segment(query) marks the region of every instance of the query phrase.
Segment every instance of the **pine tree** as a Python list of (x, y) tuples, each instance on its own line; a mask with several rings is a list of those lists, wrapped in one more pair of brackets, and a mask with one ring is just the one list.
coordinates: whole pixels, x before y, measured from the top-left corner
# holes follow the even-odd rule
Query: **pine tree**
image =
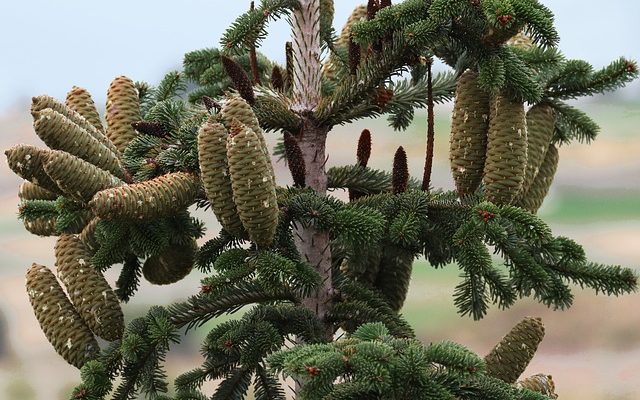
[[(579, 243), (555, 235), (536, 214), (550, 187), (560, 159), (557, 148), (574, 140), (589, 142), (599, 133), (595, 122), (565, 100), (616, 90), (639, 76), (636, 62), (620, 58), (599, 71), (582, 60), (567, 60), (556, 47), (559, 40), (550, 11), (536, 0), (407, 0), (398, 2), (371, 0), (355, 9), (338, 37), (333, 30), (333, 0), (260, 0), (230, 26), (218, 47), (186, 53), (182, 71), (172, 71), (155, 87), (120, 75), (109, 86), (105, 128), (88, 91), (73, 87), (64, 104), (48, 96), (35, 97), (32, 110), (36, 132), (51, 149), (20, 145), (6, 151), (9, 165), (21, 178), (19, 216), (35, 235), (60, 235), (56, 247), (58, 275), (69, 291), (68, 298), (48, 268), (35, 264), (27, 272), (27, 289), (38, 321), (57, 352), (81, 370), (82, 383), (73, 390), (72, 399), (206, 399), (201, 387), (208, 381), (218, 381), (213, 399), (245, 399), (253, 389), (254, 399), (285, 399), (281, 376), (293, 378), (298, 399), (555, 399), (555, 383), (549, 375), (522, 376), (545, 333), (540, 319), (524, 318), (485, 358), (454, 342), (422, 344), (400, 313), (407, 295), (415, 258), (425, 257), (433, 268), (455, 263), (462, 275), (453, 297), (460, 314), (482, 319), (491, 305), (507, 309), (521, 297), (531, 297), (548, 306), (564, 310), (572, 305), (571, 283), (615, 296), (637, 291), (637, 276), (628, 268), (590, 262)], [(354, 165), (327, 168), (326, 138), (335, 126), (386, 114), (393, 129), (406, 129), (422, 107), (428, 107), (427, 152), (422, 182), (409, 176), (407, 152), (399, 147), (388, 172), (370, 168), (372, 132), (362, 132)], [(165, 308), (156, 306), (123, 328), (120, 304), (135, 295), (141, 278), (162, 286), (183, 279), (195, 268), (207, 274), (197, 294)], [(246, 312), (209, 330), (203, 343), (203, 364), (176, 377), (172, 396), (163, 363), (170, 346), (180, 341), (180, 333), (242, 309)], [(449, 159), (457, 190), (447, 191), (431, 187), (435, 103), (455, 100)], [(274, 19), (289, 19), (293, 40), (285, 45), (287, 65), (279, 67), (257, 51)], [(286, 161), (294, 179), (293, 187), (279, 186), (264, 135), (274, 133), (283, 139), (273, 153)], [(205, 225), (189, 214), (189, 206), (211, 209), (223, 227), (218, 236), (198, 246)], [(121, 263), (115, 290), (104, 279), (102, 273)], [(452, 69), (434, 75), (431, 66), (437, 57)], [(329, 195), (332, 190), (348, 190), (348, 203)], [(489, 247), (502, 257), (507, 273), (495, 265)], [(99, 351), (93, 333), (112, 341)], [(81, 348), (67, 345), (69, 337), (80, 342)]]

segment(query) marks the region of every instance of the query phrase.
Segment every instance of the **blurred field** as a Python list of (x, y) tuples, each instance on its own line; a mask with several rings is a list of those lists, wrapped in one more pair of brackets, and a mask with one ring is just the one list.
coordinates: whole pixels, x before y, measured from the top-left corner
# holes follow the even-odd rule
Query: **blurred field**
[[(545, 372), (554, 376), (561, 399), (640, 399), (640, 294), (618, 298), (595, 297), (592, 292), (576, 290), (575, 306), (566, 312), (555, 312), (528, 300), (520, 301), (511, 311), (492, 309), (485, 320), (477, 322), (457, 316), (451, 296), (459, 274), (454, 265), (435, 271), (424, 262), (417, 262), (411, 291), (404, 313), (424, 341), (455, 340), (483, 355), (513, 325), (526, 315), (542, 316), (547, 328), (547, 336), (527, 373)], [(640, 133), (640, 104), (609, 97), (580, 105), (603, 126), (602, 138), (590, 146), (577, 144), (561, 149), (561, 166), (552, 193), (540, 214), (552, 225), (555, 233), (571, 237), (584, 245), (589, 256), (596, 261), (640, 267)], [(34, 261), (53, 267), (53, 239), (30, 236), (16, 219), (17, 187), (19, 181), (2, 162), (0, 169), (0, 249), (2, 260), (0, 291), (3, 295), (0, 304), (0, 399), (65, 399), (70, 389), (79, 378), (78, 373), (55, 354), (38, 327), (24, 290), (23, 270)], [(418, 120), (406, 133), (394, 133), (384, 126), (384, 120), (361, 122), (334, 130), (329, 139), (330, 154), (329, 165), (339, 165), (353, 162), (358, 133), (365, 127), (370, 128), (374, 135), (372, 167), (390, 169), (395, 148), (401, 144), (408, 151), (411, 171), (420, 177), (424, 156), (424, 113), (417, 112)], [(124, 308), (128, 319), (144, 312), (150, 304), (167, 304), (195, 292), (201, 275), (195, 274), (174, 286), (159, 288), (144, 284), (137, 297)], [(0, 146), (4, 149), (18, 142), (40, 144), (31, 130), (26, 100), (18, 112), (0, 115)], [(447, 161), (449, 106), (438, 107), (434, 186), (453, 188)], [(168, 369), (171, 377), (201, 363), (198, 354), (199, 340), (207, 331), (203, 329), (190, 335), (170, 356)], [(213, 215), (199, 213), (210, 228), (209, 235), (214, 235), (217, 229)], [(276, 169), (284, 184), (291, 180), (280, 164)], [(118, 272), (115, 266), (107, 276), (112, 283)]]

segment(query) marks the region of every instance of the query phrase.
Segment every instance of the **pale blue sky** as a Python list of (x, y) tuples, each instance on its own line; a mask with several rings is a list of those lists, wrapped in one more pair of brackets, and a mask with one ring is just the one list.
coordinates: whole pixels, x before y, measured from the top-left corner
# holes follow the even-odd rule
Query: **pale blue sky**
[[(167, 71), (179, 66), (184, 53), (193, 49), (215, 46), (227, 25), (248, 7), (249, 1), (239, 0), (126, 1), (122, 0), (97, 1), (81, 0), (0, 0), (0, 113), (13, 106), (23, 106), (32, 95), (46, 93), (62, 99), (72, 85), (83, 86), (92, 92), (97, 102), (103, 104), (108, 84), (113, 77), (124, 73), (135, 80), (144, 80), (154, 83)], [(640, 2), (636, 0), (609, 0), (602, 2), (579, 0), (541, 0), (556, 13), (557, 25), (562, 38), (561, 47), (569, 57), (584, 58), (599, 66), (621, 55), (640, 59)], [(289, 37), (289, 27), (284, 21), (272, 26), (272, 34), (262, 50), (273, 59), (283, 59), (282, 43)], [(335, 25), (341, 25), (352, 8), (364, 0), (336, 0), (337, 16)], [(640, 84), (624, 90), (626, 95), (640, 96)]]

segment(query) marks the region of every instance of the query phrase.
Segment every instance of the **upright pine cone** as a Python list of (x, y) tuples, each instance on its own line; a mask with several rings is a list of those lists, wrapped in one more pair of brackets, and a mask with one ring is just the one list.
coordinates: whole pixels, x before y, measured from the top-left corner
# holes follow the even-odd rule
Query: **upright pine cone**
[(245, 232), (234, 202), (231, 181), (228, 170), (226, 142), (228, 133), (225, 127), (211, 118), (202, 125), (198, 133), (198, 151), (201, 176), (206, 195), (210, 202), (214, 213), (224, 229), (235, 236), (240, 237), (246, 236)]
[(25, 180), (19, 187), (18, 195), (21, 200), (56, 200), (58, 196), (57, 194), (50, 191), (30, 182)]
[(58, 239), (54, 248), (56, 261), (57, 275), (66, 288), (72, 303), (89, 328), (98, 336), (109, 341), (114, 341), (121, 338), (124, 330), (124, 318), (120, 304), (115, 294), (101, 273), (90, 264), (91, 254), (78, 236), (65, 234)]
[(90, 93), (84, 88), (73, 86), (71, 90), (67, 94), (65, 103), (68, 107), (77, 112), (87, 120), (91, 125), (95, 127), (98, 132), (104, 133), (104, 128), (99, 114)]
[(485, 198), (496, 204), (511, 204), (523, 186), (527, 162), (527, 131), (525, 117), (524, 105), (511, 99), (505, 94), (495, 96), (491, 101), (489, 130), (487, 148), (487, 153), (484, 171), (484, 182)]
[(40, 217), (30, 221), (24, 220), (23, 223), (26, 230), (31, 233), (38, 236), (57, 236), (56, 223), (56, 218), (50, 217)]
[(200, 179), (193, 174), (181, 172), (174, 172), (150, 180), (130, 185), (126, 185), (104, 190), (96, 193), (89, 205), (96, 216), (106, 219), (122, 218), (137, 219), (151, 219), (169, 215), (186, 208), (194, 202), (198, 192)]
[(551, 106), (547, 104), (539, 104), (534, 106), (528, 111), (526, 116), (527, 126), (527, 135), (528, 145), (527, 150), (528, 154), (527, 159), (527, 166), (524, 183), (518, 198), (520, 199), (530, 188), (542, 165), (554, 134), (555, 128), (555, 119), (554, 112)]
[(489, 123), (489, 109), (490, 99), (488, 94), (479, 87), (477, 73), (471, 70), (466, 70), (458, 80), (452, 120), (452, 128), (450, 142), (450, 160), (453, 176), (458, 193), (462, 196), (474, 193), (482, 181), (487, 148), (487, 138)]
[(493, 349), (485, 358), (487, 374), (510, 384), (515, 383), (516, 381), (528, 366), (545, 334), (544, 326), (540, 319), (527, 317), (514, 327)]
[(236, 204), (239, 216), (250, 238), (260, 246), (269, 246), (273, 242), (278, 221), (278, 208), (276, 194), (276, 188), (271, 171), (269, 159), (263, 150), (258, 135), (247, 126), (238, 122), (232, 124), (227, 143), (227, 154), (233, 192), (233, 197)]
[(186, 245), (171, 246), (161, 254), (149, 257), (145, 262), (142, 269), (144, 278), (151, 283), (157, 285), (162, 285), (171, 284), (179, 281), (188, 275), (192, 269), (194, 264), (197, 247), (195, 240)]
[(125, 76), (119, 76), (112, 81), (108, 90), (106, 107), (107, 135), (119, 151), (123, 153), (128, 144), (136, 137), (136, 133), (131, 123), (142, 120), (140, 112), (139, 98), (137, 90), (133, 81)]
[(526, 389), (539, 393), (556, 400), (558, 396), (555, 392), (555, 385), (553, 381), (552, 376), (543, 374), (537, 374), (516, 383), (516, 387), (522, 389)]
[(80, 369), (88, 361), (98, 357), (99, 347), (92, 333), (74, 308), (57, 281), (54, 275), (47, 267), (34, 263), (27, 272), (26, 279), (26, 289), (36, 317), (45, 335), (56, 351), (60, 355), (69, 363)]
[(87, 202), (91, 200), (96, 193), (106, 189), (116, 187), (124, 183), (107, 171), (101, 169), (92, 164), (66, 152), (53, 150), (48, 153), (47, 160), (44, 168), (47, 173), (64, 192), (67, 196), (82, 202)]
[(44, 165), (47, 161), (47, 156), (49, 150), (39, 148), (29, 145), (21, 144), (13, 147), (5, 151), (9, 167), (15, 173), (22, 178), (51, 192), (58, 194), (63, 193), (56, 183), (51, 179), (44, 169)]
[(536, 213), (542, 205), (549, 191), (554, 179), (558, 167), (559, 159), (558, 149), (552, 143), (548, 149), (543, 162), (530, 188), (522, 197), (518, 203), (518, 206), (527, 210), (533, 213)]

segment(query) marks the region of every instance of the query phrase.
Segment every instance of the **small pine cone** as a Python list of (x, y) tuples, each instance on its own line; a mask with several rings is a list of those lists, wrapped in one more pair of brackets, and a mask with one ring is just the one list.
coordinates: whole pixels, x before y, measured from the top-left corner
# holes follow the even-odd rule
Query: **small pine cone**
[(139, 99), (137, 90), (133, 81), (125, 76), (119, 76), (112, 81), (108, 90), (106, 106), (107, 134), (108, 138), (112, 141), (120, 153), (123, 153), (128, 144), (137, 136), (135, 130), (130, 124), (141, 120)]
[(487, 371), (487, 375), (497, 378), (507, 383), (512, 384), (516, 381), (528, 366), (545, 334), (544, 326), (539, 318), (533, 318), (527, 317), (514, 327), (493, 349), (485, 358)]
[(512, 204), (524, 182), (527, 163), (527, 129), (525, 119), (524, 105), (511, 99), (505, 95), (499, 95), (491, 100), (490, 118), (486, 159), (484, 171), (484, 182), (485, 198), (496, 204)]
[(78, 314), (60, 286), (52, 272), (46, 267), (34, 263), (26, 273), (26, 289), (36, 317), (45, 335), (56, 351), (60, 355), (70, 364), (80, 369), (88, 361), (97, 357), (99, 350), (99, 346), (90, 330)]
[(106, 189), (116, 187), (124, 183), (107, 171), (101, 169), (92, 164), (66, 152), (51, 150), (48, 155), (46, 164), (44, 166), (46, 173), (51, 177), (67, 196), (82, 202), (87, 202), (91, 200), (96, 193)]
[(21, 200), (56, 200), (58, 196), (57, 194), (50, 191), (28, 181), (25, 181), (20, 185), (18, 195)]
[(106, 189), (95, 194), (89, 205), (96, 216), (106, 219), (122, 218), (135, 219), (152, 219), (169, 215), (186, 208), (194, 202), (200, 185), (200, 179), (191, 173), (177, 172), (157, 177), (148, 181)]
[(63, 234), (57, 241), (54, 249), (56, 261), (57, 275), (66, 288), (72, 303), (89, 328), (100, 338), (110, 341), (121, 339), (124, 329), (124, 318), (119, 301), (102, 274), (90, 264), (91, 254), (77, 235)]
[(394, 159), (392, 174), (392, 181), (393, 193), (397, 194), (406, 192), (408, 188), (409, 177), (409, 173), (406, 152), (402, 146), (397, 149), (395, 154)]
[(143, 275), (148, 282), (157, 285), (165, 285), (174, 283), (179, 281), (185, 277), (191, 272), (194, 263), (197, 245), (194, 239), (190, 244), (178, 246), (172, 246), (159, 255), (149, 257), (145, 262), (142, 269)]
[(452, 119), (452, 128), (450, 140), (450, 158), (451, 168), (457, 191), (460, 197), (474, 193), (481, 183), (485, 164), (487, 145), (487, 136), (489, 124), (489, 107), (490, 101), (489, 96), (477, 83), (478, 76), (476, 72), (468, 70), (460, 76), (457, 84), (455, 102)]
[(542, 205), (549, 191), (554, 179), (558, 167), (559, 159), (558, 149), (552, 144), (548, 149), (543, 162), (529, 190), (525, 193), (517, 204), (518, 206), (531, 212), (536, 213)]
[(80, 240), (90, 252), (94, 252), (99, 248), (99, 244), (96, 238), (96, 230), (97, 226), (101, 219), (96, 217), (90, 220), (82, 230), (79, 235)]
[(527, 125), (527, 138), (528, 142), (527, 151), (527, 166), (524, 183), (518, 198), (525, 194), (530, 188), (541, 167), (553, 137), (555, 129), (555, 118), (553, 109), (549, 105), (543, 104), (532, 106), (528, 112), (526, 117)]
[(118, 178), (124, 179), (124, 170), (117, 156), (99, 142), (85, 130), (80, 127), (63, 115), (51, 109), (44, 109), (38, 112), (38, 117), (33, 124), (37, 135), (52, 149), (57, 150), (61, 150), (78, 157), (104, 170), (109, 171)]
[(361, 133), (357, 146), (356, 157), (358, 165), (365, 167), (367, 166), (371, 155), (372, 145), (371, 133), (368, 129), (364, 129)]
[(253, 85), (251, 80), (241, 65), (231, 58), (222, 55), (220, 58), (225, 71), (233, 83), (240, 96), (250, 104), (255, 104), (255, 95), (253, 89)]
[(198, 135), (198, 152), (201, 177), (206, 195), (210, 202), (214, 213), (224, 229), (236, 237), (245, 237), (246, 233), (241, 222), (234, 202), (231, 181), (228, 170), (226, 142), (228, 133), (223, 125), (211, 118), (201, 126)]
[(26, 230), (35, 235), (44, 237), (51, 236), (56, 236), (58, 233), (56, 229), (56, 218), (46, 217), (41, 217), (35, 219), (31, 221), (24, 220), (23, 223)]
[(519, 389), (527, 389), (544, 395), (552, 399), (556, 399), (559, 397), (555, 392), (555, 385), (552, 376), (543, 374), (537, 374), (518, 382), (516, 385)]
[(278, 65), (274, 65), (273, 69), (272, 70), (270, 81), (272, 88), (277, 91), (284, 91), (284, 78), (282, 70)]
[(386, 249), (383, 253), (374, 287), (382, 293), (392, 309), (398, 313), (401, 309), (407, 296), (411, 279), (414, 257), (413, 253), (394, 249)]
[(58, 194), (63, 193), (56, 183), (49, 177), (44, 168), (49, 150), (45, 149), (41, 149), (31, 145), (19, 144), (5, 151), (9, 167), (15, 173), (22, 178), (51, 192)]
[(87, 120), (91, 125), (95, 127), (98, 132), (103, 133), (105, 130), (95, 104), (90, 93), (84, 88), (73, 86), (71, 90), (67, 94), (65, 103), (68, 107), (77, 112)]
[(290, 132), (284, 132), (284, 145), (287, 164), (292, 175), (295, 187), (305, 188), (306, 184), (306, 167), (302, 152), (295, 137)]
[(246, 126), (240, 123), (233, 123), (227, 142), (227, 155), (233, 191), (233, 197), (237, 207), (239, 216), (250, 238), (259, 246), (269, 246), (273, 241), (278, 221), (278, 208), (276, 194), (276, 188), (270, 166), (270, 161), (262, 149), (258, 135)]
[(103, 133), (99, 131), (88, 121), (81, 115), (68, 106), (49, 96), (44, 95), (40, 96), (34, 97), (32, 99), (31, 113), (34, 119), (37, 119), (40, 111), (49, 108), (63, 115), (86, 131), (97, 140), (106, 147), (113, 153), (118, 156), (120, 155), (116, 147)]

